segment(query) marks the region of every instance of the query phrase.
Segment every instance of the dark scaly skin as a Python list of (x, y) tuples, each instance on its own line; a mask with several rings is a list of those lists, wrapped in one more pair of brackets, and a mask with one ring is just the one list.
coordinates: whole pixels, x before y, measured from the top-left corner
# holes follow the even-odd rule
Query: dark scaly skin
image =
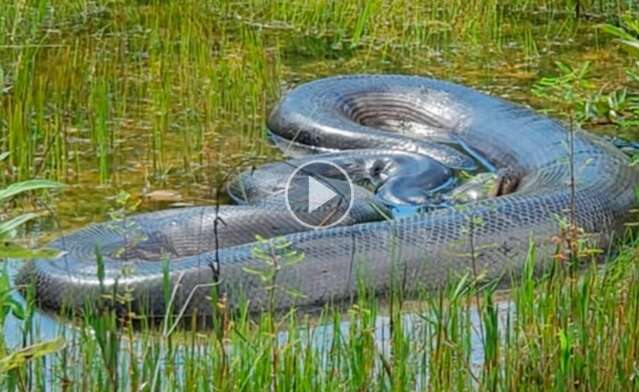
[[(334, 163), (348, 173), (350, 178), (355, 185), (356, 201), (382, 202), (388, 205), (425, 205), (430, 201), (429, 196), (453, 182), (451, 170), (435, 160), (420, 154), (396, 150), (370, 149), (355, 149), (309, 156), (265, 165), (243, 173), (228, 184), (227, 189), (228, 193), (237, 204), (249, 204), (256, 205), (271, 201), (273, 195), (284, 194), (289, 176), (299, 167), (317, 160)], [(333, 173), (329, 172), (317, 173), (329, 177), (338, 175), (336, 168)], [(365, 186), (375, 189), (375, 195), (363, 188)], [(326, 165), (320, 165), (324, 169), (331, 169)], [(377, 208), (385, 208), (380, 204)], [(449, 149), (445, 145), (442, 149)]]
[[(276, 307), (314, 305), (349, 298), (355, 293), (358, 279), (377, 292), (388, 290), (390, 283), (413, 287), (437, 288), (471, 270), (469, 221), (476, 222), (472, 232), (476, 249), (475, 267), (488, 278), (516, 276), (525, 260), (531, 237), (537, 242), (540, 260), (547, 262), (555, 247), (548, 239), (559, 232), (559, 220), (567, 218), (573, 200), (576, 220), (603, 247), (615, 232), (621, 231), (625, 217), (634, 203), (634, 190), (639, 178), (625, 156), (609, 144), (582, 131), (575, 132), (573, 158), (576, 176), (574, 200), (571, 196), (568, 133), (560, 123), (525, 108), (455, 84), (417, 77), (364, 75), (330, 78), (302, 85), (286, 96), (274, 111), (267, 125), (279, 140), (292, 140), (297, 147), (326, 150), (376, 148), (418, 152), (437, 158), (451, 166), (467, 167), (463, 156), (448, 152), (425, 140), (431, 138), (461, 143), (491, 161), (497, 170), (506, 169), (519, 180), (515, 192), (496, 198), (467, 204), (462, 208), (443, 209), (397, 220), (352, 224), (321, 230), (299, 232), (285, 210), (271, 207), (265, 217), (250, 207), (226, 207), (222, 210), (227, 219), (241, 214), (239, 234), (225, 233), (218, 253), (201, 241), (211, 240), (212, 210), (192, 209), (153, 213), (137, 219), (144, 232), (159, 233), (155, 242), (173, 242), (178, 250), (170, 263), (171, 282), (180, 284), (173, 309), (210, 313), (209, 288), (199, 288), (213, 281), (212, 261), (219, 260), (219, 289), (233, 307), (248, 298), (250, 310), (260, 309), (266, 297), (262, 281), (245, 270), (265, 268), (251, 250), (261, 244), (246, 241), (245, 227), (273, 235), (289, 232), (285, 237), (297, 251), (304, 252), (303, 262), (278, 272), (277, 284), (304, 294), (294, 298), (280, 291), (276, 298)], [(76, 308), (99, 293), (92, 246), (98, 241), (106, 253), (122, 246), (121, 236), (103, 224), (93, 226), (56, 241), (53, 245), (69, 251), (61, 260), (30, 263), (22, 270), (17, 282), (35, 281), (36, 294), (44, 306), (58, 309), (64, 302)], [(126, 262), (135, 272), (130, 276), (122, 276), (122, 261), (107, 257), (105, 286), (110, 287), (118, 277), (119, 285), (133, 290), (134, 310), (144, 304), (148, 313), (163, 314), (165, 307), (162, 291), (161, 262), (138, 259)], [(175, 220), (186, 221), (181, 228), (171, 223)]]

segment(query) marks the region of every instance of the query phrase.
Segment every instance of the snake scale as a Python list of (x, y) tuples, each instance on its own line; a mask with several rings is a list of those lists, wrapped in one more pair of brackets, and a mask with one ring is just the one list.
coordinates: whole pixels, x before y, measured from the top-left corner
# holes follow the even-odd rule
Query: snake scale
[[(247, 301), (250, 311), (264, 307), (267, 296), (261, 277), (246, 271), (264, 268), (254, 249), (261, 248), (268, 254), (272, 242), (255, 242), (255, 233), (267, 237), (282, 236), (304, 259), (277, 272), (276, 284), (288, 290), (277, 291), (274, 300), (278, 308), (321, 304), (352, 297), (361, 283), (379, 294), (400, 283), (406, 289), (436, 289), (472, 270), (470, 253), (476, 268), (488, 279), (517, 275), (524, 263), (531, 239), (536, 242), (539, 260), (548, 262), (556, 247), (549, 239), (560, 232), (561, 221), (567, 219), (573, 205), (576, 222), (598, 245), (605, 246), (619, 232), (635, 199), (634, 190), (639, 178), (626, 156), (608, 143), (579, 129), (574, 132), (571, 144), (568, 130), (559, 122), (519, 105), (456, 84), (421, 77), (393, 75), (358, 75), (327, 78), (300, 85), (280, 100), (267, 122), (273, 138), (295, 150), (329, 155), (355, 154), (354, 162), (376, 163), (361, 157), (384, 156), (413, 165), (412, 160), (421, 155), (452, 169), (471, 168), (475, 163), (451, 145), (462, 146), (487, 160), (496, 170), (507, 169), (519, 180), (515, 190), (507, 194), (454, 207), (431, 210), (398, 219), (380, 219), (377, 199), (362, 190), (347, 219), (338, 226), (309, 231), (294, 220), (278, 200), (261, 195), (259, 186), (251, 188), (249, 198), (238, 197), (246, 205), (173, 209), (128, 217), (128, 225), (111, 222), (96, 224), (62, 237), (50, 245), (66, 252), (58, 260), (36, 260), (25, 265), (17, 276), (18, 284), (32, 283), (41, 306), (54, 309), (79, 308), (99, 295), (102, 290), (130, 290), (133, 310), (162, 315), (166, 311), (163, 278), (168, 275), (175, 290), (172, 308), (209, 314), (212, 281), (233, 308)], [(103, 278), (98, 280), (96, 246), (104, 257)], [(282, 171), (282, 164), (270, 164), (259, 177), (268, 177), (270, 171)], [(143, 239), (128, 250), (127, 246), (137, 232)], [(170, 259), (165, 276), (162, 258)]]

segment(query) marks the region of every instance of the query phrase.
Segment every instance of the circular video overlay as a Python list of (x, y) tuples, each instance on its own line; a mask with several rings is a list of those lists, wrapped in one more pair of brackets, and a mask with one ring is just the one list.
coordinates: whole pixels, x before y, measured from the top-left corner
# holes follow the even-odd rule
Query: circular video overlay
[(297, 167), (289, 177), (286, 188), (286, 201), (287, 207), (295, 219), (301, 224), (310, 228), (326, 228), (340, 223), (348, 214), (353, 204), (353, 185), (346, 172), (340, 167), (332, 162), (320, 160), (314, 160)]

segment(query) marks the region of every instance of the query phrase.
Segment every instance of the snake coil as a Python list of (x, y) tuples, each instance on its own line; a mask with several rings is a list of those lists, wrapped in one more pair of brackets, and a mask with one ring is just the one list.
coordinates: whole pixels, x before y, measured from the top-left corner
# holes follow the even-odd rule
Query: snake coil
[[(46, 308), (79, 308), (98, 297), (103, 290), (127, 290), (131, 292), (133, 310), (158, 315), (166, 311), (161, 260), (168, 256), (170, 282), (177, 287), (172, 309), (210, 313), (210, 287), (219, 265), (217, 287), (233, 307), (247, 299), (251, 310), (261, 309), (266, 298), (264, 284), (246, 269), (261, 269), (261, 263), (253, 249), (270, 245), (253, 241), (256, 233), (266, 237), (284, 236), (293, 248), (305, 256), (301, 262), (278, 272), (277, 284), (303, 294), (295, 297), (277, 292), (276, 307), (319, 304), (352, 297), (360, 280), (377, 293), (399, 282), (407, 288), (437, 288), (470, 270), (469, 221), (482, 222), (473, 227), (476, 266), (489, 278), (516, 275), (524, 263), (531, 238), (535, 240), (540, 261), (549, 261), (555, 246), (548, 240), (557, 233), (572, 207), (577, 222), (600, 246), (608, 243), (615, 232), (621, 231), (629, 209), (633, 206), (638, 174), (623, 154), (604, 141), (581, 130), (574, 131), (572, 154), (567, 143), (569, 133), (560, 123), (522, 107), (456, 84), (418, 77), (389, 75), (365, 75), (328, 78), (301, 85), (290, 92), (275, 108), (267, 124), (275, 139), (298, 151), (332, 154), (346, 153), (374, 158), (376, 154), (395, 159), (394, 154), (405, 154), (405, 160), (424, 155), (452, 169), (472, 168), (475, 161), (438, 141), (462, 145), (490, 162), (498, 170), (506, 169), (519, 180), (514, 193), (466, 204), (463, 208), (444, 208), (399, 219), (381, 220), (371, 204), (378, 203), (364, 191), (343, 225), (320, 230), (307, 230), (294, 221), (277, 197), (262, 194), (256, 186), (244, 206), (198, 207), (162, 211), (132, 216), (124, 229), (118, 222), (98, 223), (58, 239), (50, 245), (66, 252), (58, 260), (39, 260), (26, 264), (17, 277), (18, 284), (33, 282), (37, 299)], [(97, 279), (96, 245), (104, 256), (104, 278)], [(273, 187), (280, 179), (268, 179), (270, 170), (288, 173), (275, 163), (262, 172)], [(143, 241), (128, 247), (132, 229), (144, 237)], [(571, 191), (571, 159), (576, 179)]]

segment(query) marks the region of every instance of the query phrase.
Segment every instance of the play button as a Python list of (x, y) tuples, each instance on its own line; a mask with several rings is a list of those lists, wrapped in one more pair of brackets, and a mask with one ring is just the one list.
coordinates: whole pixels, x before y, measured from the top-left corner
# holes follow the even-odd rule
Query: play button
[(295, 219), (303, 225), (312, 228), (324, 228), (338, 224), (346, 217), (352, 206), (353, 198), (353, 186), (346, 172), (339, 166), (329, 161), (315, 160), (306, 163), (295, 169), (289, 178), (286, 189), (286, 201), (287, 207)]
[(309, 194), (308, 199), (308, 213), (312, 213), (332, 199), (339, 195), (328, 186), (309, 175), (308, 180), (308, 190)]

